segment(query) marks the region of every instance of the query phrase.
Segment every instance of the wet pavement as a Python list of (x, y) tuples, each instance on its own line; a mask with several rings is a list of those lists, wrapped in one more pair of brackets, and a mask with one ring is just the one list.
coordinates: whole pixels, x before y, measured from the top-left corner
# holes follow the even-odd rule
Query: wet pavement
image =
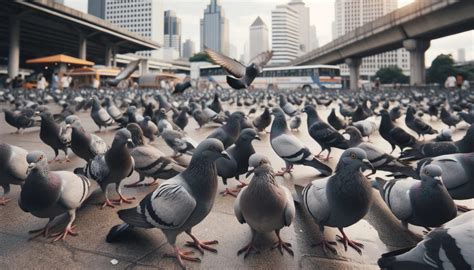
[[(325, 255), (321, 248), (311, 246), (321, 240), (321, 233), (309, 216), (298, 205), (295, 222), (281, 231), (282, 238), (293, 245), (294, 257), (285, 252), (282, 256), (278, 250), (270, 250), (277, 237), (273, 234), (258, 236), (257, 243), (260, 253), (251, 255), (245, 259), (236, 255), (238, 250), (250, 241), (250, 231), (247, 225), (240, 224), (235, 217), (233, 210), (234, 197), (217, 195), (212, 212), (202, 223), (193, 228), (193, 232), (200, 240), (218, 240), (218, 254), (207, 252), (203, 255), (194, 253), (202, 259), (201, 263), (186, 262), (189, 269), (378, 269), (376, 262), (380, 255), (388, 251), (413, 245), (421, 238), (422, 228), (410, 226), (411, 233), (404, 230), (382, 201), (378, 192), (374, 191), (374, 202), (367, 216), (362, 220), (345, 230), (349, 237), (364, 244), (365, 248), (362, 255), (351, 249), (345, 251), (340, 243), (337, 247), (338, 255), (329, 254)], [(153, 191), (155, 187), (123, 188), (125, 196), (134, 196), (138, 199), (131, 205), (126, 204), (112, 209), (100, 210), (98, 204), (104, 200), (100, 192), (94, 194), (77, 213), (76, 225), (79, 233), (78, 237), (69, 237), (64, 241), (52, 243), (51, 239), (39, 238), (29, 241), (28, 231), (43, 227), (47, 220), (37, 218), (21, 210), (16, 202), (21, 189), (14, 185), (9, 196), (13, 200), (6, 206), (0, 206), (0, 269), (62, 269), (66, 267), (70, 269), (179, 269), (176, 259), (164, 257), (172, 249), (159, 229), (128, 231), (121, 240), (111, 244), (104, 241), (110, 228), (121, 222), (116, 213), (118, 209), (128, 208), (135, 205), (147, 194)], [(39, 140), (39, 128), (32, 128), (21, 134), (10, 134), (16, 130), (6, 124), (2, 113), (0, 119), (0, 140), (30, 150), (43, 150), (51, 160), (54, 155), (52, 150)], [(291, 188), (294, 184), (303, 186), (316, 178), (317, 171), (307, 167), (297, 166), (292, 174), (277, 178), (279, 182)], [(284, 162), (273, 152), (269, 143), (269, 134), (260, 133), (262, 140), (253, 142), (256, 151), (268, 155), (275, 170), (284, 166)], [(185, 130), (195, 141), (202, 141), (216, 126), (211, 124), (199, 130), (194, 120), (191, 118)], [(307, 134), (305, 114), (303, 117), (303, 123), (299, 130), (294, 132), (316, 155), (320, 150), (320, 146)], [(71, 163), (52, 163), (49, 170), (72, 170), (85, 164), (70, 151)], [(98, 130), (87, 112), (80, 111), (79, 115), (87, 132), (94, 132)], [(370, 141), (389, 152), (389, 145), (377, 134)], [(109, 145), (112, 141), (114, 132), (110, 129), (96, 134), (105, 139)], [(334, 169), (342, 150), (333, 149), (332, 154), (333, 158), (327, 164)], [(153, 144), (168, 155), (172, 153), (161, 138)], [(328, 239), (335, 239), (338, 230), (326, 227), (325, 234)], [(188, 239), (188, 235), (183, 234), (178, 237), (177, 246), (182, 248)], [(325, 108), (317, 108), (322, 119), (327, 119), (330, 110)], [(461, 126), (453, 134), (454, 140), (462, 137), (465, 132)], [(132, 183), (139, 178), (135, 173), (121, 183)], [(439, 121), (428, 122), (438, 129), (445, 126)], [(474, 206), (473, 199), (459, 202), (470, 207)], [(239, 183), (229, 179), (229, 188), (233, 188)], [(220, 180), (219, 192), (225, 189)], [(403, 118), (396, 121), (404, 127)], [(110, 191), (111, 198), (115, 198), (115, 191)], [(385, 172), (378, 172), (377, 175), (384, 176)], [(245, 111), (249, 109), (242, 106), (241, 110)], [(232, 106), (231, 111), (238, 109)], [(53, 110), (60, 109), (53, 106)], [(397, 149), (394, 154), (399, 154)]]

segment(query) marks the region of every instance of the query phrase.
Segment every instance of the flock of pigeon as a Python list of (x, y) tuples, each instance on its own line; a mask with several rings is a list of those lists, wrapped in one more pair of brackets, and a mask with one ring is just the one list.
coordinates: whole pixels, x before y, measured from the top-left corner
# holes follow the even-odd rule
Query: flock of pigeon
[[(199, 262), (198, 258), (176, 246), (176, 237), (184, 232), (193, 239), (187, 244), (204, 254), (204, 250), (218, 252), (213, 246), (218, 241), (201, 241), (191, 231), (210, 213), (217, 195), (219, 177), (227, 186), (227, 180), (234, 178), (241, 182), (237, 190), (226, 188), (221, 194), (235, 196), (234, 211), (238, 222), (249, 225), (252, 235), (250, 242), (237, 252), (246, 256), (257, 250), (254, 244), (255, 234), (274, 232), (278, 239), (273, 248), (293, 254), (292, 245), (280, 238), (280, 229), (292, 224), (298, 208), (306, 211), (323, 233), (325, 227), (337, 228), (341, 234), (336, 240), (362, 254), (364, 245), (349, 238), (344, 229), (360, 221), (368, 212), (375, 196), (379, 194), (393, 214), (408, 231), (408, 224), (424, 227), (429, 231), (417, 246), (384, 254), (379, 260), (379, 267), (389, 269), (471, 269), (474, 265), (474, 212), (452, 200), (474, 199), (474, 93), (437, 90), (423, 90), (356, 92), (338, 90), (306, 92), (302, 90), (290, 91), (255, 90), (227, 91), (197, 91), (188, 84), (187, 89), (87, 90), (43, 91), (5, 90), (0, 98), (12, 108), (4, 109), (5, 121), (22, 133), (25, 128), (40, 127), (39, 138), (55, 152), (54, 161), (41, 151), (27, 151), (19, 146), (0, 142), (0, 183), (4, 191), (0, 205), (7, 205), (10, 185), (21, 185), (21, 193), (18, 201), (21, 209), (39, 218), (50, 219), (45, 227), (31, 232), (35, 236), (53, 237), (54, 241), (77, 235), (74, 223), (76, 211), (98, 187), (104, 194), (103, 208), (112, 208), (123, 203), (133, 203), (134, 198), (123, 195), (121, 182), (136, 171), (140, 179), (126, 187), (158, 185), (156, 189), (141, 200), (136, 207), (117, 211), (123, 223), (112, 228), (106, 238), (108, 242), (115, 242), (127, 230), (142, 228), (158, 228), (162, 230), (180, 265), (184, 267), (183, 260)], [(296, 165), (309, 166), (315, 170), (314, 180), (304, 187), (291, 186), (277, 177), (292, 173)], [(285, 167), (275, 173), (268, 157), (255, 151), (252, 143), (269, 132), (270, 147), (285, 163)], [(85, 164), (73, 171), (51, 171), (48, 164), (52, 162), (68, 162), (70, 150)], [(320, 146), (322, 152), (316, 153), (307, 147), (294, 133), (300, 126), (306, 114), (307, 132)], [(206, 139), (198, 143), (191, 139), (189, 121), (195, 121), (199, 127), (215, 127)], [(90, 111), (90, 116), (99, 129), (98, 133), (84, 130), (78, 111)], [(53, 220), (63, 214), (68, 214), (69, 222), (59, 233), (51, 233)], [(369, 139), (378, 134), (391, 146), (391, 154), (372, 143)], [(336, 253), (336, 242), (324, 237), (318, 245), (326, 252)], [(328, 165), (333, 147), (344, 150), (334, 169)], [(461, 140), (453, 141), (451, 137), (452, 130), (467, 125), (467, 130)], [(162, 139), (174, 154), (168, 157), (153, 144)], [(429, 123), (434, 116), (446, 125), (443, 130), (435, 130)], [(115, 134), (110, 146), (100, 136), (104, 129)], [(106, 189), (113, 183), (119, 199), (110, 199)], [(322, 119), (317, 112), (322, 108), (331, 109), (328, 119)], [(53, 114), (50, 108), (56, 104), (62, 107), (61, 113)], [(390, 174), (383, 179), (373, 174), (381, 170)], [(398, 156), (392, 155), (397, 146), (402, 153)], [(190, 156), (187, 162), (181, 162), (180, 156)], [(247, 184), (241, 177), (253, 175)], [(225, 108), (234, 108), (233, 113)]]

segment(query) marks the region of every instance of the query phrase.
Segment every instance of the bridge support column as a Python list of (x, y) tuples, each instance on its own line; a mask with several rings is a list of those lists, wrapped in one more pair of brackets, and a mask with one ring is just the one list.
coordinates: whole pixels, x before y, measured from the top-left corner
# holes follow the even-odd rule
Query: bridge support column
[(9, 43), (8, 74), (10, 78), (16, 77), (19, 73), (20, 51), (20, 21), (19, 16), (14, 16), (14, 15), (10, 17), (9, 34)]
[(353, 90), (358, 90), (358, 85), (360, 73), (361, 58), (347, 58), (345, 61), (349, 68), (350, 78), (350, 89)]
[(79, 51), (78, 55), (80, 59), (86, 60), (87, 56), (87, 39), (85, 35), (84, 34), (80, 34), (79, 37)]
[(409, 39), (402, 42), (405, 49), (409, 51), (410, 55), (410, 85), (422, 85), (426, 83), (425, 76), (425, 52), (430, 46), (430, 41), (413, 39)]
[(111, 44), (107, 44), (105, 50), (105, 61), (104, 65), (108, 67), (110, 67), (112, 65), (113, 51), (113, 45)]
[(148, 59), (141, 59), (140, 64), (140, 75), (143, 75), (149, 73), (149, 66)]

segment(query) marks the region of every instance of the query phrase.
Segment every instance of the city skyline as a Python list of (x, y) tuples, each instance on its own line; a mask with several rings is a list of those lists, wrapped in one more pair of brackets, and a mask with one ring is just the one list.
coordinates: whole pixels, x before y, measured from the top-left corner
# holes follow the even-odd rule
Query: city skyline
[[(244, 43), (248, 41), (249, 27), (258, 15), (268, 24), (267, 25), (271, 34), (271, 11), (277, 4), (286, 4), (291, 0), (260, 0), (258, 5), (251, 1), (221, 0), (221, 4), (229, 21), (229, 42), (237, 46), (239, 56), (244, 53)], [(209, 4), (210, 0), (163, 0), (163, 6), (165, 10), (170, 9), (175, 11), (182, 20), (182, 40), (191, 39), (196, 44), (200, 44), (199, 29), (199, 21), (202, 17), (202, 11)], [(462, 33), (443, 38), (432, 40), (431, 45), (426, 54), (426, 64), (429, 66), (434, 58), (438, 55), (442, 53), (446, 54), (451, 53), (456, 60), (457, 56), (457, 50), (464, 47), (466, 51), (466, 60), (474, 60), (474, 30)], [(319, 46), (323, 46), (332, 40), (332, 23), (334, 19), (334, 4), (335, 0), (305, 0), (306, 5), (310, 8), (310, 24), (315, 25), (318, 33)], [(87, 0), (65, 0), (65, 4), (71, 7), (87, 12)], [(409, 4), (415, 0), (398, 0), (398, 7)]]

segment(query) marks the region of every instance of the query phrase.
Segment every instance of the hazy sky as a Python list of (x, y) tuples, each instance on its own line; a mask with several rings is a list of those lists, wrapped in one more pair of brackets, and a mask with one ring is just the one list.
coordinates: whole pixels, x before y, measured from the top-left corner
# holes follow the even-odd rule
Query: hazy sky
[[(230, 43), (238, 47), (238, 56), (243, 52), (245, 42), (248, 42), (249, 31), (249, 27), (256, 17), (260, 16), (267, 25), (271, 32), (271, 11), (278, 4), (285, 4), (290, 0), (220, 0), (221, 4), (229, 21), (230, 35)], [(200, 30), (199, 25), (199, 21), (203, 15), (203, 11), (210, 0), (159, 0), (163, 2), (164, 10), (173, 9), (182, 22), (182, 42), (189, 38), (195, 42), (197, 50), (199, 49)], [(438, 55), (442, 53), (451, 53), (457, 60), (457, 50), (464, 47), (466, 51), (466, 60), (474, 60), (474, 31), (470, 31), (459, 34), (431, 41), (431, 46), (426, 55), (426, 64), (430, 65), (431, 61)], [(316, 25), (319, 42), (320, 46), (330, 42), (332, 38), (331, 24), (334, 19), (334, 4), (335, 0), (304, 0), (305, 4), (310, 7), (310, 23)], [(66, 5), (87, 12), (87, 0), (65, 0)], [(399, 0), (399, 7), (413, 2), (415, 0)]]

